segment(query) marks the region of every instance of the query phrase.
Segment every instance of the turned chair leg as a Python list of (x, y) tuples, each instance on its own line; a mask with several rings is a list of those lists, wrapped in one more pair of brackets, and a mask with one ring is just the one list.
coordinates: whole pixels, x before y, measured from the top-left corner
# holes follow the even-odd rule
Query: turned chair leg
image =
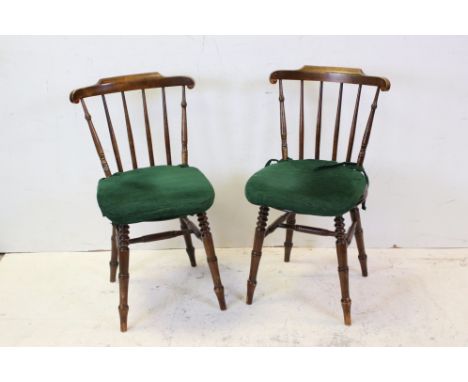
[(336, 246), (338, 261), (338, 268), (342, 297), (341, 301), (344, 317), (344, 321), (345, 325), (351, 325), (351, 301), (349, 293), (349, 273), (347, 259), (347, 245), (345, 228), (344, 224), (344, 220), (342, 216), (337, 216), (335, 219), (335, 226)]
[(368, 276), (367, 259), (367, 255), (365, 251), (364, 239), (363, 232), (360, 215), (358, 208), (354, 208), (351, 212), (351, 217), (353, 222), (356, 222), (355, 237), (359, 255), (358, 257), (360, 264), (363, 278)]
[[(284, 259), (285, 263), (290, 261), (290, 256), (293, 245), (292, 239), (293, 237), (294, 230), (292, 229), (287, 229), (286, 232), (286, 238), (284, 243), (284, 247), (285, 251), (284, 252)], [(287, 224), (294, 225), (296, 224), (295, 214), (290, 214), (287, 219), (286, 222)]]
[(216, 256), (212, 237), (206, 213), (197, 214), (198, 219), (203, 242), (205, 250), (207, 256), (207, 260), (213, 281), (214, 285), (214, 290), (218, 300), (219, 304), (221, 310), (226, 310), (226, 305), (224, 293), (224, 288), (222, 284)]
[(116, 280), (116, 274), (118, 266), (118, 232), (116, 226), (117, 225), (112, 225), (111, 247), (111, 259), (109, 263), (110, 267), (110, 282), (115, 282)]
[(251, 253), (251, 263), (249, 277), (247, 283), (247, 293), (246, 304), (252, 304), (253, 298), (254, 293), (257, 282), (256, 278), (257, 276), (259, 264), (261, 258), (262, 250), (263, 243), (265, 235), (265, 230), (267, 222), (269, 210), (268, 206), (261, 206), (259, 211), (255, 233), (254, 240), (253, 249)]
[(128, 306), (128, 297), (129, 275), (129, 225), (118, 225), (119, 247), (118, 253), (119, 257), (119, 283), (120, 303), (118, 308), (120, 317), (120, 328), (121, 332), (127, 332), (127, 319), (129, 307)]
[(186, 247), (186, 251), (187, 253), (192, 267), (196, 267), (195, 249), (194, 249), (191, 236), (191, 233), (188, 228), (185, 222), (181, 219), (180, 218), (180, 222), (181, 230), (185, 233), (183, 234), (184, 238)]

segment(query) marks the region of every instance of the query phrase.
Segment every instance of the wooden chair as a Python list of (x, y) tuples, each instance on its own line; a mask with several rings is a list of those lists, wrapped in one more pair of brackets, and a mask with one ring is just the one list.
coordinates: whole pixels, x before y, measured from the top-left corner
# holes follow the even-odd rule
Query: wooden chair
[[(289, 263), (294, 231), (318, 235), (335, 237), (338, 261), (338, 268), (342, 297), (341, 302), (346, 326), (351, 324), (351, 301), (349, 293), (347, 247), (355, 236), (358, 249), (362, 275), (367, 276), (367, 265), (362, 226), (358, 206), (365, 203), (367, 192), (368, 180), (363, 168), (363, 164), (369, 140), (380, 91), (389, 91), (391, 82), (384, 78), (365, 75), (361, 69), (307, 66), (297, 70), (282, 70), (273, 72), (270, 76), (271, 84), (279, 83), (280, 122), (282, 159), (276, 164), (268, 165), (253, 175), (247, 183), (245, 192), (249, 202), (260, 206), (251, 258), (250, 274), (247, 284), (247, 305), (252, 303), (254, 291), (257, 284), (257, 275), (264, 238), (279, 228), (286, 229), (284, 261)], [(299, 160), (293, 160), (288, 157), (287, 133), (283, 85), (283, 80), (293, 80), (300, 81), (299, 132)], [(322, 127), (323, 91), (325, 82), (339, 83), (338, 99), (334, 129), (331, 161), (322, 160), (320, 155)], [(315, 139), (315, 159), (304, 159), (304, 85), (305, 81), (319, 81)], [(357, 85), (356, 98), (346, 152), (346, 162), (338, 163), (337, 157), (344, 84)], [(362, 86), (370, 86), (376, 88), (356, 162), (351, 163), (361, 96)], [(296, 214), (327, 216), (334, 216), (335, 230), (329, 230), (296, 224)], [(267, 227), (269, 208), (274, 208), (285, 212)], [(346, 232), (343, 215), (350, 212), (352, 224)]]
[[(71, 102), (81, 104), (105, 177), (98, 182), (98, 202), (103, 214), (111, 220), (113, 226), (111, 240), (110, 281), (115, 282), (117, 268), (119, 267), (120, 302), (119, 307), (121, 332), (127, 331), (129, 268), (129, 244), (154, 241), (183, 236), (191, 266), (196, 267), (195, 252), (191, 238), (192, 234), (203, 242), (207, 256), (208, 264), (214, 284), (214, 288), (221, 310), (226, 310), (226, 305), (217, 260), (206, 212), (212, 205), (214, 198), (214, 192), (210, 183), (198, 169), (188, 166), (186, 99), (186, 87), (192, 89), (195, 84), (191, 78), (182, 76), (165, 77), (157, 73), (147, 73), (101, 79), (94, 85), (72, 91), (70, 95)], [(138, 168), (136, 151), (126, 98), (127, 91), (141, 91), (149, 167)], [(162, 102), (164, 136), (166, 165), (155, 166), (155, 162), (146, 91), (152, 88), (159, 88)], [(182, 91), (181, 112), (181, 165), (175, 166), (172, 162), (165, 88), (180, 86)], [(132, 170), (124, 171), (115, 132), (109, 111), (106, 94), (120, 93), (122, 101), (132, 165)], [(110, 169), (104, 150), (85, 102), (86, 97), (101, 96), (117, 170), (113, 175)], [(160, 221), (178, 218), (181, 230), (168, 231), (129, 239), (129, 224), (147, 221)], [(197, 214), (199, 229), (187, 216)]]

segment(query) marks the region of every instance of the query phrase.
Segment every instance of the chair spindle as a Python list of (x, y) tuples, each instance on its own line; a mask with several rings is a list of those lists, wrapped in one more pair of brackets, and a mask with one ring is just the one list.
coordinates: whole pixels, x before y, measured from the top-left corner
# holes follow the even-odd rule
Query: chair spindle
[(279, 80), (279, 90), (280, 112), (280, 125), (282, 146), (282, 159), (285, 160), (288, 158), (287, 134), (286, 118), (285, 114), (284, 97), (283, 89), (282, 80)]
[(351, 160), (353, 148), (355, 136), (357, 120), (359, 108), (362, 85), (360, 84), (358, 88), (355, 105), (352, 121), (351, 129), (350, 131), (348, 147), (346, 159), (347, 162), (350, 162)]
[(162, 97), (163, 114), (164, 126), (164, 137), (165, 141), (166, 157), (166, 161), (168, 165), (172, 165), (171, 152), (170, 140), (169, 129), (167, 112), (165, 87), (161, 87)]
[(106, 177), (110, 177), (112, 175), (107, 162), (102, 145), (99, 139), (98, 135), (96, 131), (90, 114), (85, 103), (84, 99), (81, 99), (81, 104), (84, 112), (85, 118), (89, 127), (95, 147), (101, 163), (101, 165), (106, 176)]
[(133, 169), (137, 169), (138, 168), (135, 149), (133, 135), (129, 116), (125, 93), (122, 91), (121, 93), (124, 110), (128, 137), (131, 156)]
[(335, 123), (334, 136), (333, 144), (332, 161), (336, 161), (337, 157), (337, 153), (339, 137), (340, 124), (341, 116), (342, 96), (343, 90), (343, 83), (340, 83), (339, 93), (337, 107)]
[(123, 168), (121, 160), (118, 146), (115, 134), (110, 115), (106, 99), (104, 95), (101, 95), (105, 112), (107, 122), (110, 136), (114, 154), (116, 161), (117, 167), (119, 172), (123, 172)]
[(370, 137), (373, 121), (380, 91), (380, 90), (379, 86), (377, 88), (371, 108), (371, 109), (366, 126), (362, 141), (360, 152), (358, 158), (357, 164), (361, 166), (363, 164), (366, 152), (367, 147)]
[(321, 131), (322, 109), (323, 87), (323, 81), (320, 81), (319, 95), (318, 106), (317, 114), (316, 131), (315, 153), (315, 159), (320, 159), (320, 151), (321, 135)]
[(182, 154), (182, 164), (187, 166), (188, 162), (188, 154), (187, 143), (188, 139), (187, 128), (187, 121), (186, 108), (187, 106), (185, 90), (185, 86), (182, 86), (182, 97), (181, 106), (182, 110), (181, 127), (181, 132)]
[(143, 107), (144, 112), (145, 128), (147, 141), (148, 151), (150, 166), (154, 166), (155, 162), (154, 157), (152, 140), (150, 124), (147, 106), (147, 103), (145, 89), (142, 89), (142, 93)]
[(300, 111), (299, 130), (299, 159), (304, 159), (304, 80), (301, 80), (300, 85)]

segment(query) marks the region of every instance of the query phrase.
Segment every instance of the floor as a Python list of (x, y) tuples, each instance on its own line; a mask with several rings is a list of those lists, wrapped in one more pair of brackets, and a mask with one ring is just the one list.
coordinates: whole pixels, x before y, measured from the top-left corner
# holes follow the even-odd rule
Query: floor
[(209, 272), (201, 250), (197, 249), (198, 268), (191, 268), (184, 250), (132, 251), (131, 258), (129, 332), (119, 333), (117, 306), (118, 302), (118, 286), (108, 282), (109, 252), (5, 254), (0, 262), (0, 345), (19, 346), (35, 345), (96, 346), (382, 346), (468, 346), (468, 249), (443, 249), (438, 250), (406, 249), (369, 250), (369, 277), (361, 278), (356, 250), (350, 249), (350, 277), (353, 323), (352, 327), (345, 327), (342, 322), (336, 256), (333, 249), (315, 249), (293, 248), (291, 263), (282, 262), (282, 248), (265, 248), (260, 267), (257, 289), (252, 307), (244, 303), (246, 282), (250, 256), (250, 249), (217, 249), (221, 273), (226, 291), (228, 310), (224, 312), (218, 310)]

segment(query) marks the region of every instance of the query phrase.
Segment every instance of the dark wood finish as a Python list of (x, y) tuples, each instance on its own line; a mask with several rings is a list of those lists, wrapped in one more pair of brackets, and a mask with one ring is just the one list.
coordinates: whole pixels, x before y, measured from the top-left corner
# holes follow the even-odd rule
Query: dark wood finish
[(111, 172), (107, 161), (104, 152), (101, 142), (95, 129), (93, 124), (91, 115), (90, 115), (84, 100), (81, 100), (82, 107), (84, 112), (85, 118), (88, 124), (97, 153), (101, 163), (101, 166), (106, 176), (107, 177), (111, 176)]
[(354, 233), (356, 240), (356, 244), (358, 249), (358, 253), (359, 253), (358, 257), (360, 264), (363, 278), (368, 276), (367, 261), (367, 254), (366, 254), (362, 227), (359, 209), (355, 207), (351, 212), (351, 217), (356, 226), (355, 233)]
[(171, 150), (170, 141), (169, 128), (167, 110), (166, 95), (165, 88), (163, 87), (161, 88), (162, 96), (163, 115), (164, 129), (164, 134), (166, 153), (166, 163), (169, 165), (173, 164), (172, 163)]
[[(344, 97), (348, 92), (345, 87), (357, 86), (357, 91), (345, 157), (347, 162), (352, 162), (354, 142), (356, 138), (359, 110), (362, 103), (361, 94), (363, 86), (370, 86), (376, 89), (363, 135), (356, 163), (362, 166), (369, 141), (380, 91), (389, 91), (390, 83), (386, 78), (366, 75), (361, 69), (332, 67), (305, 66), (298, 70), (281, 70), (273, 72), (270, 76), (270, 82), (274, 84), (278, 82), (280, 107), (280, 119), (281, 153), (282, 159), (288, 159), (288, 147), (285, 108), (285, 96), (283, 86), (284, 80), (295, 80), (300, 81), (299, 116), (299, 160), (305, 159), (304, 146), (305, 127), (304, 114), (304, 88), (307, 82), (314, 81), (319, 83), (318, 92), (318, 102), (315, 126), (315, 159), (329, 159), (321, 157), (321, 144), (322, 128), (323, 95), (325, 83), (333, 82), (339, 84), (338, 98), (335, 119), (331, 160), (336, 161), (338, 157), (340, 132), (346, 127), (342, 126), (342, 105)], [(255, 233), (247, 292), (247, 303), (251, 305), (256, 284), (256, 277), (258, 270), (264, 238), (279, 228), (286, 229), (285, 252), (285, 262), (290, 261), (293, 231), (317, 235), (335, 237), (338, 262), (338, 268), (341, 288), (344, 319), (346, 325), (351, 325), (351, 301), (349, 293), (349, 282), (347, 258), (347, 247), (355, 236), (363, 276), (367, 276), (367, 256), (365, 252), (363, 233), (359, 212), (357, 206), (350, 211), (352, 222), (346, 233), (343, 216), (335, 216), (335, 229), (331, 230), (301, 225), (296, 224), (296, 214), (292, 211), (286, 211), (265, 230), (268, 211), (268, 206), (263, 206), (260, 210)], [(365, 202), (367, 195), (366, 189), (359, 204)]]
[(319, 81), (362, 85), (377, 86), (383, 91), (388, 91), (390, 88), (390, 82), (385, 78), (365, 75), (361, 69), (350, 68), (332, 67), (309, 66), (305, 66), (298, 70), (281, 70), (273, 72), (270, 76), (270, 81), (273, 85), (279, 80), (296, 80)]
[(355, 105), (350, 133), (349, 137), (347, 154), (346, 156), (346, 160), (347, 162), (351, 161), (353, 147), (356, 129), (358, 113), (359, 109), (361, 92), (362, 88), (362, 87), (361, 83), (358, 87), (357, 95)]
[(280, 113), (280, 119), (281, 137), (281, 141), (282, 159), (284, 160), (288, 158), (287, 132), (286, 119), (284, 102), (285, 100), (283, 91), (282, 80), (280, 80), (279, 83), (279, 91)]
[(201, 240), (201, 233), (199, 229), (197, 228), (195, 224), (186, 217), (182, 217), (181, 220), (183, 220), (192, 234), (194, 234), (197, 238)]
[[(346, 235), (346, 239), (348, 247), (350, 245), (355, 234), (356, 225), (356, 221), (353, 220), (352, 224), (351, 225), (348, 229)], [(353, 210), (350, 211), (351, 215), (352, 215), (353, 211), (352, 213)]]
[(113, 150), (119, 172), (124, 171), (118, 146), (106, 99), (105, 94), (120, 92), (124, 111), (127, 134), (133, 170), (139, 167), (138, 166), (134, 137), (125, 92), (135, 90), (141, 90), (142, 96), (147, 145), (150, 167), (155, 165), (152, 137), (148, 110), (149, 106), (147, 102), (146, 90), (153, 88), (161, 88), (161, 96), (163, 108), (163, 121), (166, 161), (168, 165), (172, 165), (171, 148), (167, 108), (166, 87), (180, 86), (182, 90), (182, 99), (181, 103), (182, 113), (181, 139), (182, 143), (181, 164), (188, 165), (188, 144), (186, 87), (192, 89), (195, 83), (190, 77), (164, 77), (158, 73), (146, 73), (141, 74), (111, 77), (100, 79), (96, 85), (71, 91), (70, 98), (72, 102), (81, 102), (98, 154), (106, 176), (112, 176), (100, 141), (92, 122), (90, 114), (84, 102), (84, 98), (100, 95), (102, 99)]
[(182, 87), (182, 99), (181, 106), (182, 110), (181, 125), (181, 130), (182, 158), (182, 164), (185, 165), (188, 163), (188, 152), (187, 143), (188, 139), (187, 124), (187, 117), (186, 110), (187, 106), (186, 97), (185, 87)]
[(362, 141), (361, 148), (358, 159), (357, 161), (358, 165), (362, 166), (365, 157), (366, 151), (370, 137), (371, 132), (375, 113), (380, 92), (380, 88), (377, 88), (371, 108), (371, 111), (367, 122), (366, 127)]
[(323, 81), (320, 81), (319, 96), (316, 127), (316, 136), (315, 155), (315, 159), (320, 159), (320, 155), (321, 133), (321, 122), (322, 118), (323, 90)]
[(172, 238), (179, 236), (181, 236), (185, 233), (182, 231), (166, 231), (164, 232), (146, 235), (141, 237), (130, 239), (129, 242), (131, 244), (149, 242), (164, 240)]
[(118, 251), (119, 259), (119, 285), (120, 303), (118, 308), (120, 317), (120, 328), (121, 332), (127, 332), (127, 320), (129, 307), (128, 304), (129, 271), (129, 225), (118, 225), (119, 241), (119, 247)]
[(305, 81), (301, 80), (300, 85), (300, 107), (299, 128), (299, 159), (304, 159), (304, 82)]
[(218, 300), (219, 306), (221, 310), (226, 310), (226, 306), (224, 292), (224, 288), (222, 284), (219, 271), (217, 258), (215, 252), (214, 246), (210, 229), (209, 224), (206, 213), (197, 214), (198, 219), (203, 242), (211, 275), (213, 280), (214, 286), (214, 290)]
[(121, 91), (121, 95), (123, 104), (124, 111), (127, 130), (128, 139), (132, 162), (133, 169), (137, 169), (138, 167), (135, 148), (133, 134), (129, 115), (128, 110), (125, 93)]
[(116, 225), (112, 225), (111, 247), (111, 259), (109, 263), (110, 267), (110, 282), (115, 282), (116, 280), (116, 276), (118, 265), (118, 257), (119, 239), (119, 235), (118, 230)]
[(336, 115), (335, 124), (333, 147), (332, 160), (336, 161), (337, 157), (339, 135), (341, 116), (342, 97), (343, 91), (343, 83), (340, 83), (339, 93), (338, 100)]
[(265, 206), (260, 206), (259, 213), (257, 221), (257, 225), (255, 231), (254, 241), (253, 248), (251, 255), (251, 263), (249, 277), (247, 283), (247, 293), (246, 304), (252, 304), (254, 292), (257, 284), (257, 275), (260, 261), (262, 253), (262, 248), (265, 235), (265, 230), (267, 223), (268, 218), (269, 208)]
[[(147, 92), (154, 88), (160, 88), (163, 113), (163, 125), (166, 160), (167, 165), (172, 165), (170, 137), (167, 108), (166, 87), (182, 87), (181, 111), (182, 115), (181, 132), (182, 151), (180, 164), (188, 165), (188, 145), (186, 88), (191, 89), (196, 85), (191, 78), (182, 76), (164, 77), (158, 72), (102, 78), (94, 85), (72, 91), (70, 95), (71, 102), (81, 104), (100, 162), (106, 177), (113, 176), (107, 161), (103, 146), (93, 123), (92, 118), (85, 102), (85, 98), (97, 96), (101, 98), (106, 118), (108, 130), (118, 172), (125, 171), (120, 154), (117, 138), (111, 118), (106, 94), (121, 93), (125, 123), (133, 170), (138, 168), (137, 154), (126, 96), (126, 92), (133, 91), (140, 91), (142, 96), (144, 123), (149, 162), (150, 166), (156, 166), (152, 138), (149, 109), (151, 105), (148, 101)], [(119, 269), (119, 279), (120, 299), (119, 308), (121, 331), (127, 331), (129, 271), (129, 245), (139, 243), (156, 241), (183, 236), (191, 265), (196, 266), (195, 254), (191, 234), (203, 241), (207, 255), (209, 268), (214, 282), (216, 295), (221, 309), (226, 309), (223, 286), (221, 280), (214, 248), (213, 240), (209, 227), (206, 213), (198, 214), (201, 230), (185, 216), (178, 217), (180, 230), (161, 232), (130, 239), (128, 225), (119, 225), (113, 226), (111, 242), (110, 277), (111, 282), (115, 281), (117, 269)]]
[(195, 85), (194, 80), (188, 77), (184, 77), (180, 76), (176, 77), (164, 77), (158, 74), (158, 77), (152, 73), (138, 75), (139, 77), (132, 78), (131, 76), (127, 76), (113, 77), (105, 79), (101, 79), (97, 84), (88, 87), (77, 89), (71, 92), (70, 97), (70, 102), (77, 103), (83, 98), (126, 91), (165, 87), (186, 86), (191, 90)]
[(265, 237), (267, 236), (276, 230), (279, 226), (282, 223), (286, 220), (291, 213), (287, 212), (280, 216), (274, 221), (268, 227), (265, 232)]
[(335, 232), (333, 231), (328, 230), (320, 228), (312, 227), (301, 225), (280, 224), (279, 226), (280, 228), (291, 229), (298, 232), (312, 234), (322, 236), (335, 236)]
[(343, 312), (345, 325), (351, 325), (351, 301), (349, 293), (349, 270), (347, 260), (347, 250), (346, 233), (344, 225), (344, 220), (342, 216), (339, 216), (335, 218), (336, 245), (338, 261), (338, 270), (342, 297), (341, 301)]
[[(286, 236), (284, 244), (284, 248), (285, 250), (284, 255), (284, 259), (285, 263), (290, 261), (290, 256), (293, 245), (292, 239), (293, 237), (294, 229), (290, 228), (289, 227), (286, 231)], [(288, 226), (295, 226), (296, 221), (295, 217), (296, 215), (292, 213), (293, 214), (289, 214), (286, 221)]]
[(101, 95), (105, 112), (109, 132), (112, 144), (114, 155), (116, 160), (116, 164), (119, 172), (123, 172), (123, 167), (117, 142), (114, 130), (111, 119), (106, 100), (105, 95)]
[(187, 253), (192, 267), (196, 267), (195, 249), (192, 242), (191, 236), (191, 232), (189, 229), (185, 220), (181, 218), (180, 221), (181, 230), (182, 230), (185, 242), (186, 247), (186, 251)]
[(145, 129), (147, 141), (148, 153), (150, 166), (154, 166), (155, 164), (152, 139), (151, 130), (148, 112), (146, 96), (145, 89), (142, 89), (141, 92), (142, 92), (143, 108), (144, 111)]

